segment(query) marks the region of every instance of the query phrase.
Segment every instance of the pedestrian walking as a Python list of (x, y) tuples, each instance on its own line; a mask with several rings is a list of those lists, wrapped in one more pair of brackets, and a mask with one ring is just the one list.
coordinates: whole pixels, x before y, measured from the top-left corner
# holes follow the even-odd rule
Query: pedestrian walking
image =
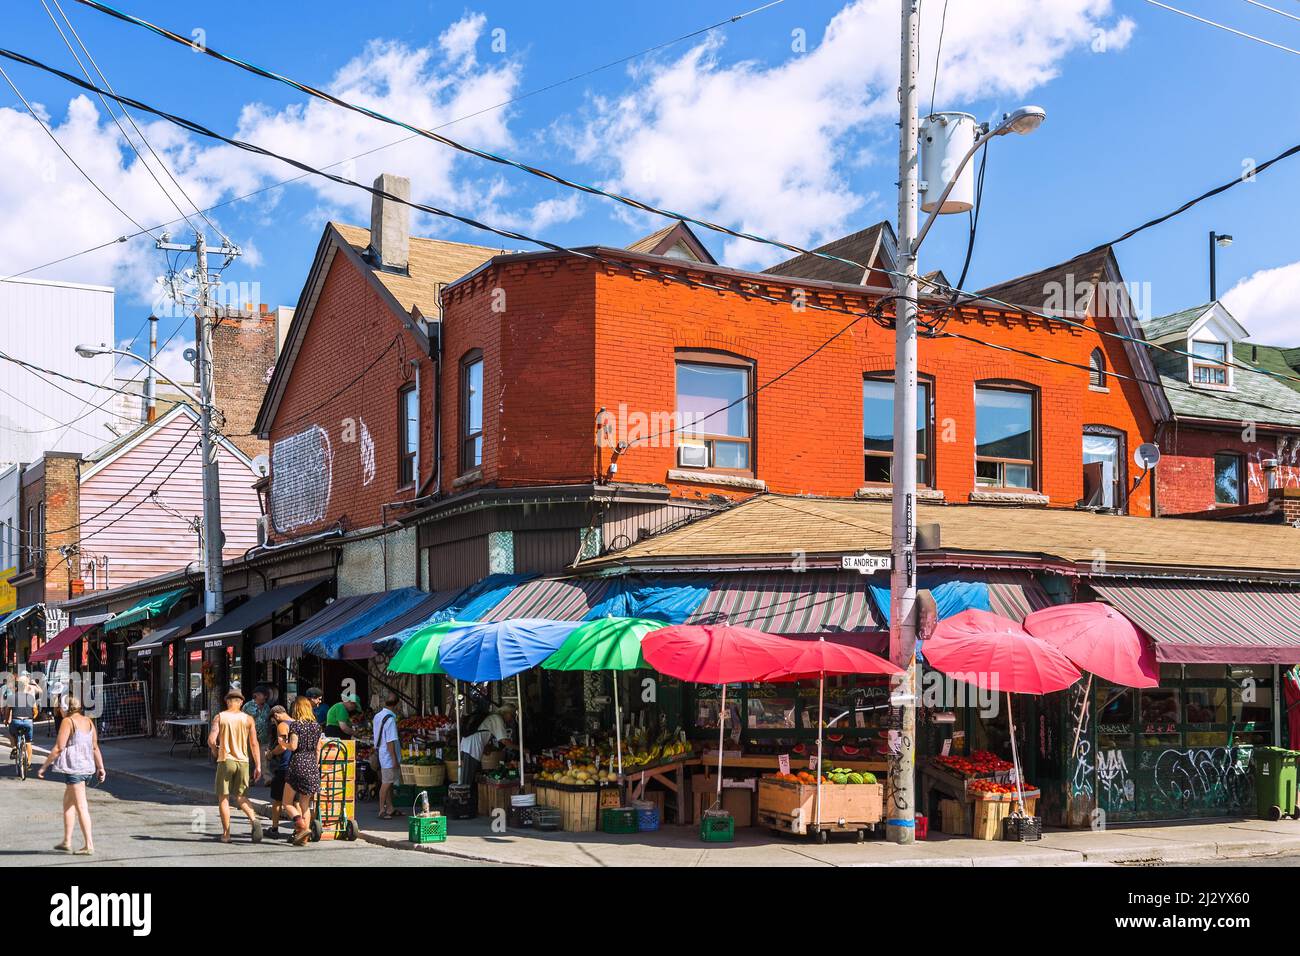
[(271, 703), (269, 690), (265, 685), (259, 684), (253, 689), (253, 700), (246, 703), (243, 707), (243, 711), (253, 717), (256, 735), (261, 751), (265, 754), (269, 751), (272, 741), (271, 737), (272, 733), (270, 722)]
[[(63, 703), (64, 717), (54, 746), (36, 774), (43, 780), (49, 768), (64, 775), (65, 787), (63, 798), (63, 838), (53, 849), (85, 856), (94, 855), (94, 846), (91, 817), (86, 792), (86, 783), (93, 778), (102, 783), (107, 778), (94, 722), (85, 716), (81, 699), (69, 696)], [(72, 852), (73, 829), (78, 823), (82, 832), (83, 846)]]
[(222, 832), (220, 839), (221, 843), (230, 843), (230, 803), (232, 799), (249, 820), (252, 828), (252, 842), (259, 843), (263, 837), (261, 823), (247, 797), (250, 780), (261, 776), (261, 753), (256, 734), (254, 719), (242, 710), (245, 702), (243, 691), (233, 686), (225, 696), (225, 709), (214, 716), (207, 743), (216, 763), (215, 786)]
[(300, 846), (309, 840), (312, 802), (319, 790), (321, 782), (319, 754), (323, 741), (321, 728), (315, 719), (311, 700), (304, 696), (295, 699), (291, 713), (287, 746), (291, 755), (285, 774), (286, 786), (293, 796), (292, 802), (285, 800), (294, 819), (293, 844)]
[(402, 814), (394, 808), (392, 797), (393, 788), (400, 780), (400, 745), (397, 730), (397, 718), (395, 710), (400, 697), (390, 689), (385, 695), (384, 706), (373, 718), (373, 738), (380, 776), (379, 819), (391, 819)]
[(288, 749), (290, 717), (287, 710), (282, 705), (275, 705), (270, 710), (270, 720), (272, 743), (268, 752), (271, 798), (271, 823), (270, 834), (274, 837), (279, 837), (279, 825), (281, 817), (284, 813), (286, 782), (286, 772), (291, 754)]

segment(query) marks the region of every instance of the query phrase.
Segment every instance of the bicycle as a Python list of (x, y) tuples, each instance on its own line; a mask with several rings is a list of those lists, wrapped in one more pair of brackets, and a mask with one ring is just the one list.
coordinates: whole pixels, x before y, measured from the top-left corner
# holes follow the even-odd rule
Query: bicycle
[(29, 747), (30, 731), (25, 727), (21, 726), (14, 728), (14, 736), (17, 745), (13, 748), (12, 757), (15, 764), (16, 773), (19, 780), (26, 780), (30, 769), (30, 760)]

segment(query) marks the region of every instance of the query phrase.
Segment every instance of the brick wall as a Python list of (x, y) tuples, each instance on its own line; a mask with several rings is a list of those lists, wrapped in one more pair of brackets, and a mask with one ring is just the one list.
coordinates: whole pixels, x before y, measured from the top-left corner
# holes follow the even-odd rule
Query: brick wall
[[(474, 347), (485, 355), (485, 483), (522, 484), (589, 480), (596, 465), (595, 416), (604, 406), (621, 435), (637, 413), (653, 425), (675, 411), (675, 357), (677, 350), (716, 350), (752, 360), (759, 385), (789, 368), (850, 323), (851, 316), (778, 304), (639, 276), (578, 260), (539, 259), (491, 269), (445, 293), (447, 358), (443, 395), (446, 412), (444, 452), (455, 461), (459, 416), (458, 358)], [(952, 339), (922, 339), (919, 370), (934, 379), (936, 484), (949, 501), (968, 501), (974, 482), (975, 382), (1012, 381), (1031, 386), (1038, 397), (1040, 442), (1038, 488), (1054, 506), (1072, 507), (1082, 494), (1082, 435), (1085, 424), (1111, 427), (1124, 434), (1126, 460), (1138, 444), (1152, 439), (1153, 426), (1136, 385), (1110, 377), (1106, 391), (1090, 390), (1087, 372)], [(757, 476), (770, 491), (845, 496), (863, 488), (862, 385), (863, 374), (893, 369), (893, 333), (864, 318), (803, 366), (757, 396), (754, 452)], [(1101, 344), (1110, 370), (1133, 374), (1118, 341), (997, 312), (971, 310), (955, 315), (948, 328), (983, 341), (1025, 349), (1087, 367), (1089, 354)], [(669, 481), (676, 460), (671, 435), (635, 446), (619, 459), (618, 481), (669, 485), (675, 494), (688, 498), (751, 493), (721, 483)], [(869, 303), (858, 294), (808, 292), (824, 305), (861, 311)], [(1129, 503), (1133, 514), (1149, 513), (1149, 495), (1139, 491)], [(771, 278), (766, 293), (787, 297), (793, 286)], [(492, 313), (493, 295), (504, 290), (505, 314)], [(454, 491), (455, 468), (447, 467), (443, 491)], [(1110, 319), (1091, 320), (1113, 331)]]
[(73, 553), (68, 560), (57, 549), (61, 547), (78, 547), (80, 540), (80, 501), (79, 496), (81, 459), (75, 455), (47, 454), (45, 458), (44, 494), (46, 508), (45, 527), (47, 601), (66, 600), (70, 594), (70, 580), (81, 578), (79, 554)]
[(1245, 492), (1241, 505), (1262, 503), (1268, 499), (1267, 482), (1262, 463), (1269, 458), (1279, 458), (1278, 483), (1283, 488), (1300, 488), (1300, 467), (1278, 454), (1277, 436), (1260, 429), (1249, 442), (1243, 428), (1238, 422), (1219, 429), (1167, 425), (1160, 434), (1161, 460), (1156, 470), (1158, 510), (1160, 514), (1179, 514), (1215, 508), (1215, 455), (1224, 452), (1240, 455), (1246, 466)]
[(278, 537), (296, 537), (329, 527), (338, 519), (350, 528), (374, 527), (381, 522), (381, 505), (415, 496), (415, 488), (398, 488), (398, 392), (418, 374), (421, 391), (420, 485), (430, 477), (432, 466), (432, 361), (420, 351), (417, 341), (345, 256), (334, 257), (270, 431), (273, 530)]
[(251, 434), (278, 351), (277, 312), (262, 306), (258, 310), (226, 315), (214, 329), (212, 338), (214, 403), (226, 420), (222, 432), (250, 458), (267, 453), (270, 445)]

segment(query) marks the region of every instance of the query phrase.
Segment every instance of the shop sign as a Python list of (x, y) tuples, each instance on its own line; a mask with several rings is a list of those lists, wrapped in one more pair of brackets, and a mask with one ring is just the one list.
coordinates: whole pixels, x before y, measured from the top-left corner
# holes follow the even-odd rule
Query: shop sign
[(882, 555), (867, 553), (859, 555), (842, 555), (842, 570), (854, 570), (862, 574), (868, 574), (892, 569), (892, 557), (887, 554)]
[(0, 614), (7, 614), (17, 609), (17, 593), (15, 588), (11, 585), (10, 580), (16, 572), (17, 568), (11, 568), (0, 571)]

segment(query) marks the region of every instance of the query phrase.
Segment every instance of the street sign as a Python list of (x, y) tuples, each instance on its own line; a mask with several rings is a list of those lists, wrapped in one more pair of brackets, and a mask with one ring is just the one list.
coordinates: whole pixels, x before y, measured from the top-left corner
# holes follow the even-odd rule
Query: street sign
[(892, 558), (889, 554), (881, 555), (866, 553), (859, 555), (846, 555), (842, 557), (842, 570), (855, 570), (862, 574), (869, 574), (879, 571), (892, 569)]

